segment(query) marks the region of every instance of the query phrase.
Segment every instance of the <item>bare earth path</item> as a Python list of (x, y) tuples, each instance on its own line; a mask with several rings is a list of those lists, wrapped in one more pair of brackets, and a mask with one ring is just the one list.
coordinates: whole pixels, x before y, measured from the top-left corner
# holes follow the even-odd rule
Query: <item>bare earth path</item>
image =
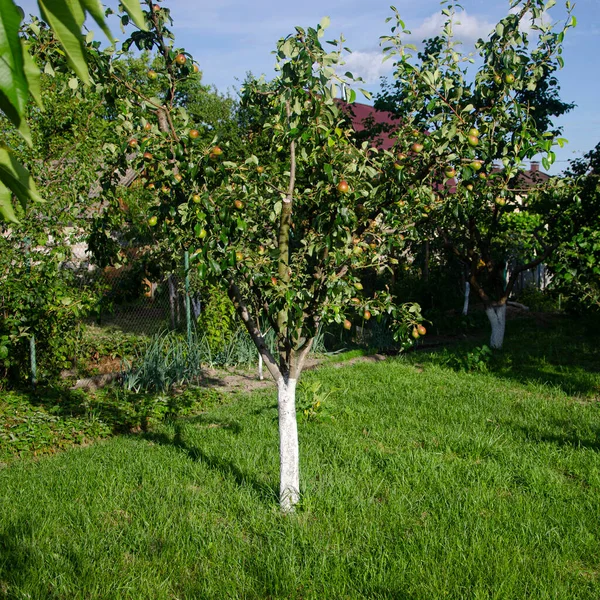
[[(274, 382), (265, 368), (264, 373), (264, 379), (260, 380), (258, 376), (258, 369), (253, 371), (238, 369), (225, 370), (221, 369), (205, 369), (205, 376), (201, 385), (204, 387), (214, 388), (224, 392), (250, 392), (259, 389), (265, 389), (273, 386)], [(362, 362), (378, 362), (386, 360), (386, 356), (379, 354), (360, 356), (347, 360), (336, 363), (331, 362), (325, 357), (310, 357), (306, 362), (305, 370), (311, 370), (317, 368), (323, 364), (327, 364), (335, 368), (340, 368)]]

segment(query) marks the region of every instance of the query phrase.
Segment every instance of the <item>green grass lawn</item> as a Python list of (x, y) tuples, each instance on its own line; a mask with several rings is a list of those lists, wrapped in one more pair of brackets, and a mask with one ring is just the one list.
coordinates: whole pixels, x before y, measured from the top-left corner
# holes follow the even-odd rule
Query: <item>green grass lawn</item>
[[(295, 515), (282, 516), (277, 509), (278, 470), (275, 391), (230, 398), (229, 402), (154, 428), (149, 433), (117, 437), (36, 460), (14, 460), (0, 472), (0, 598), (276, 598), (513, 599), (536, 598), (571, 599), (600, 598), (600, 414), (597, 351), (585, 331), (538, 330), (528, 321), (510, 327), (506, 351), (490, 360), (489, 373), (460, 373), (445, 366), (449, 353), (416, 353), (404, 358), (340, 367), (330, 366), (305, 374), (299, 402), (305, 407), (320, 397), (326, 399), (312, 420), (300, 420), (302, 503)], [(455, 349), (457, 355), (470, 350), (467, 346)]]

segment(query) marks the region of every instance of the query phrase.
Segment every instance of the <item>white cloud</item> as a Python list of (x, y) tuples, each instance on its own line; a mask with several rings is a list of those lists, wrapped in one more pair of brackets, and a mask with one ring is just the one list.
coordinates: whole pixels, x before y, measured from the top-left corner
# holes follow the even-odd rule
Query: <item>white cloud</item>
[(383, 54), (380, 52), (363, 52), (357, 51), (345, 56), (345, 65), (339, 70), (344, 71), (349, 71), (355, 76), (360, 76), (368, 84), (378, 83), (381, 76), (391, 71), (393, 67), (392, 61), (383, 62)]
[[(533, 26), (535, 22), (529, 10), (521, 19), (519, 25), (520, 32), (529, 34), (533, 32)], [(550, 16), (547, 12), (543, 12), (540, 19), (537, 20), (545, 25), (546, 25), (552, 22), (552, 20)], [(516, 14), (521, 11), (516, 7), (508, 11), (512, 14)]]
[[(455, 39), (467, 44), (471, 45), (480, 38), (486, 38), (494, 28), (494, 24), (481, 17), (471, 15), (464, 11), (456, 12), (453, 29)], [(410, 40), (416, 42), (421, 42), (425, 39), (433, 37), (441, 33), (447, 18), (446, 16), (438, 12), (424, 19), (418, 27), (411, 30)]]

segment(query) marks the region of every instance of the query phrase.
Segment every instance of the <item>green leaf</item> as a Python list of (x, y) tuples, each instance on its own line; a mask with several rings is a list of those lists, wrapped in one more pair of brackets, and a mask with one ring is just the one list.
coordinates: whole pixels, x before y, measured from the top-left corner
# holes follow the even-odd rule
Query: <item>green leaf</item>
[(146, 21), (138, 0), (120, 0), (126, 11), (132, 19), (137, 26), (143, 31), (147, 31)]
[(355, 102), (356, 98), (356, 94), (355, 90), (351, 89), (350, 89), (348, 93), (348, 102), (351, 104)]
[(330, 25), (330, 17), (326, 16), (324, 16), (321, 20), (319, 26), (323, 29), (327, 29)]
[(41, 94), (40, 73), (39, 69), (33, 58), (29, 52), (27, 45), (23, 42), (23, 61), (24, 71), (30, 92), (39, 108), (43, 110), (43, 103)]
[(93, 18), (102, 30), (111, 43), (115, 41), (105, 21), (103, 7), (99, 0), (80, 0), (82, 6)]
[(37, 0), (43, 18), (53, 29), (57, 38), (63, 47), (70, 63), (76, 74), (85, 84), (89, 84), (89, 76), (86, 62), (84, 40), (81, 31), (83, 13), (80, 6), (75, 9), (72, 3), (67, 0)]
[(31, 146), (31, 138), (29, 129), (24, 119), (28, 97), (28, 88), (27, 79), (24, 68), (23, 55), (23, 49), (19, 36), (19, 31), (21, 20), (21, 14), (12, 0), (0, 0), (0, 108), (14, 125), (18, 128), (20, 132)]
[(12, 195), (9, 189), (0, 182), (0, 217), (1, 219), (9, 222), (18, 223), (18, 220), (14, 212), (11, 200), (12, 199)]
[[(16, 159), (12, 154), (7, 147), (0, 146), (0, 181), (15, 194), (24, 208), (29, 200), (40, 202), (44, 201), (38, 193), (34, 182), (31, 176), (28, 172)], [(4, 207), (7, 201), (2, 200)]]

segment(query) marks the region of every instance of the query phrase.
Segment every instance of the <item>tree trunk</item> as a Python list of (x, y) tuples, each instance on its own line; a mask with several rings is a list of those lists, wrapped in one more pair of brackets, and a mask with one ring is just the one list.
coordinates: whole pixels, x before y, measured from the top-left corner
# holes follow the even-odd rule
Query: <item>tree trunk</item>
[(282, 512), (287, 513), (292, 512), (299, 499), (299, 448), (295, 401), (296, 379), (280, 377), (278, 381), (278, 406), (280, 449), (280, 504)]
[(505, 330), (506, 316), (506, 303), (496, 304), (486, 307), (486, 313), (491, 324), (492, 330), (490, 341), (490, 347), (496, 349), (502, 348)]
[(468, 313), (469, 305), (470, 287), (470, 283), (467, 281), (465, 281), (465, 285), (464, 300), (462, 315), (467, 317)]

